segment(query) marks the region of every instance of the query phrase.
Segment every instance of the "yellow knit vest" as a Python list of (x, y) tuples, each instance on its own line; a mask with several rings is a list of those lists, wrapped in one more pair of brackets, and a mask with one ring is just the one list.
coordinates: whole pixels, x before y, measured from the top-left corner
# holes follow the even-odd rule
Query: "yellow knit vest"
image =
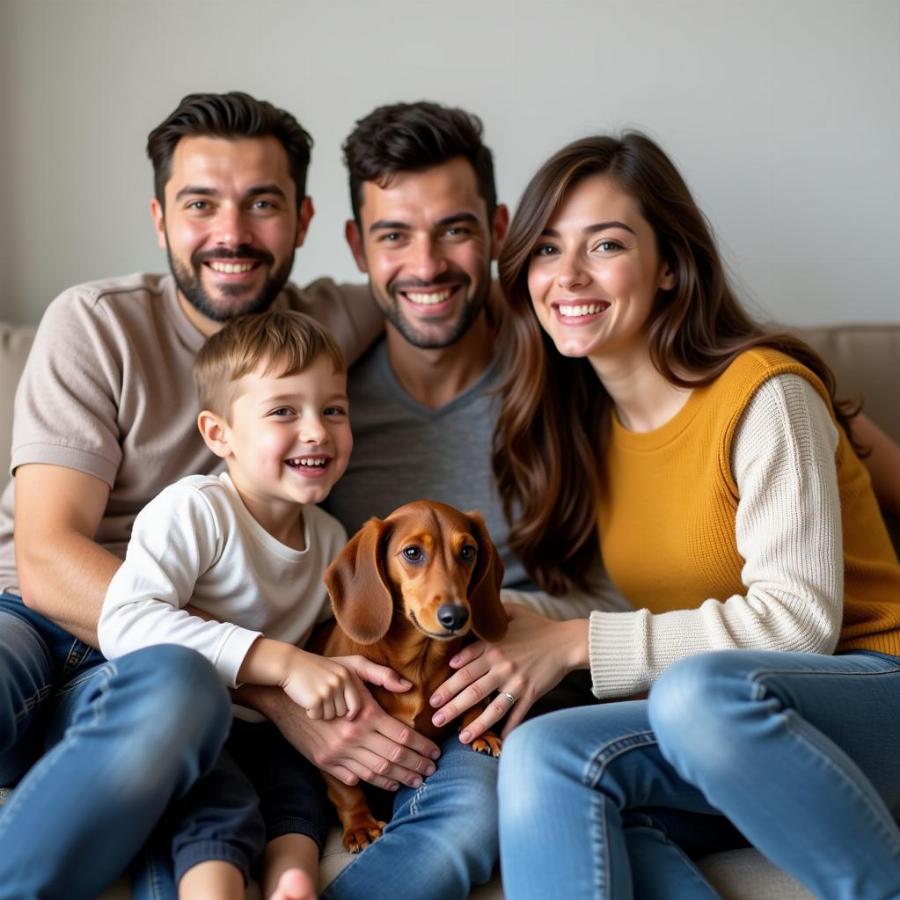
[[(811, 371), (779, 351), (758, 348), (742, 353), (714, 383), (694, 390), (683, 408), (664, 426), (648, 433), (628, 432), (612, 415), (598, 515), (603, 560), (613, 581), (632, 603), (656, 613), (697, 607), (708, 598), (724, 599), (747, 590), (740, 577), (743, 561), (736, 548), (735, 526), (738, 492), (730, 467), (733, 434), (754, 392), (766, 380), (781, 373), (795, 373), (807, 379), (831, 406), (825, 387)], [(865, 466), (859, 461), (841, 428), (836, 460), (842, 515), (845, 574), (843, 625), (838, 649), (868, 649), (900, 655), (900, 566), (880, 515)]]

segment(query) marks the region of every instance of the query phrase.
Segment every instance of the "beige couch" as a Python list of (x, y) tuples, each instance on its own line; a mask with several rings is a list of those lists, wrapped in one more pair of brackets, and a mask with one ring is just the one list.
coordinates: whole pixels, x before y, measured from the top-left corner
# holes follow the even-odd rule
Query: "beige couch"
[[(801, 333), (825, 358), (836, 372), (842, 396), (865, 397), (867, 414), (900, 442), (900, 406), (896, 392), (899, 385), (895, 368), (900, 357), (900, 325), (848, 325), (807, 330)], [(744, 849), (713, 854), (701, 862), (704, 873), (726, 900), (790, 900), (810, 897), (803, 889), (754, 850)], [(4, 471), (8, 468), (13, 390), (33, 335), (32, 329), (0, 324), (0, 462)], [(349, 861), (335, 831), (331, 836), (322, 862), (322, 879), (325, 884)], [(503, 897), (498, 878), (492, 883), (473, 892), (472, 897), (484, 900)], [(104, 900), (119, 900), (127, 896), (127, 890), (121, 882), (104, 895)], [(565, 897), (565, 888), (561, 885), (561, 896)]]

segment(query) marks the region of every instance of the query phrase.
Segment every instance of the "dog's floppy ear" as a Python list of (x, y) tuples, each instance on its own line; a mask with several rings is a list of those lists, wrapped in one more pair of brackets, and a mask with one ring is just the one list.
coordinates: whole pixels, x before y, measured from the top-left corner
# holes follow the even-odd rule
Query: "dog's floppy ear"
[(340, 628), (353, 640), (361, 644), (371, 644), (381, 639), (388, 631), (392, 617), (393, 603), (384, 566), (384, 546), (392, 528), (388, 522), (373, 518), (363, 525), (325, 572), (324, 581), (331, 598), (335, 617)]
[(477, 636), (489, 642), (496, 641), (503, 637), (507, 631), (508, 616), (500, 600), (500, 591), (504, 570), (503, 563), (489, 535), (484, 520), (478, 512), (469, 512), (465, 514), (469, 520), (471, 529), (479, 544), (477, 562), (469, 583), (468, 596), (472, 614), (472, 626)]

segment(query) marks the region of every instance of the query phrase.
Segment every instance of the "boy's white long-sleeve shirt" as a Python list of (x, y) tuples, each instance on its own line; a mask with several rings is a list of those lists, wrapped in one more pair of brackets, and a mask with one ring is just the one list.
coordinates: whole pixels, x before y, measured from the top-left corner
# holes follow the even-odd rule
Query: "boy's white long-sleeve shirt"
[[(165, 489), (137, 515), (124, 562), (109, 584), (98, 626), (100, 649), (110, 659), (154, 644), (173, 643), (195, 649), (211, 661), (227, 686), (236, 687), (238, 671), (251, 645), (261, 634), (302, 647), (315, 624), (331, 616), (330, 602), (321, 576), (346, 543), (346, 533), (337, 520), (316, 506), (303, 506), (305, 549), (300, 552), (284, 545), (265, 531), (247, 510), (226, 473), (217, 476), (188, 476)], [(184, 609), (188, 604), (213, 616), (216, 621), (206, 621)]]

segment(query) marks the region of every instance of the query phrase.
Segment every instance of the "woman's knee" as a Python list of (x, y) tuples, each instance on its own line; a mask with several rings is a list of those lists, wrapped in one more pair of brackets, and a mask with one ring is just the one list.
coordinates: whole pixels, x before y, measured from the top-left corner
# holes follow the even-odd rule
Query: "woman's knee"
[(663, 755), (675, 764), (696, 757), (709, 766), (717, 760), (724, 764), (732, 762), (739, 748), (741, 723), (751, 698), (745, 673), (746, 668), (735, 651), (716, 651), (689, 657), (679, 661), (666, 670), (650, 691), (648, 706), (649, 719)]
[(546, 715), (523, 723), (513, 730), (504, 741), (500, 759), (499, 776), (499, 790), (502, 797), (505, 792), (517, 793), (523, 784), (530, 784), (552, 764), (548, 752), (553, 745), (558, 732), (552, 725), (548, 725)]

